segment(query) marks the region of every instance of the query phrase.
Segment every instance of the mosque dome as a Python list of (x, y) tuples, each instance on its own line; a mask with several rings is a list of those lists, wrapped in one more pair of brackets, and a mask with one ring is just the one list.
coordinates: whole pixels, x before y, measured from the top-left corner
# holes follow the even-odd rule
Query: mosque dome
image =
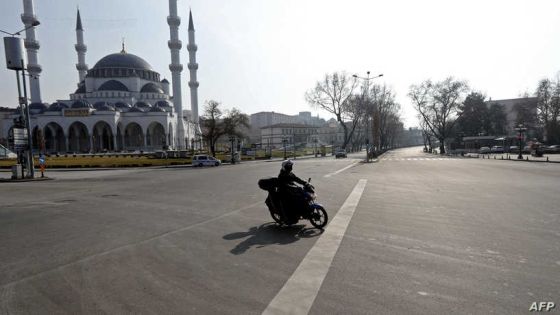
[(32, 114), (37, 114), (42, 113), (48, 109), (47, 105), (43, 103), (31, 103), (29, 106), (29, 110), (31, 113)]
[(122, 83), (118, 81), (114, 80), (110, 80), (106, 82), (105, 82), (99, 87), (98, 91), (129, 91), (129, 89)]
[(84, 100), (76, 100), (71, 106), (71, 108), (93, 108), (93, 107), (88, 101)]
[(114, 105), (115, 110), (121, 112), (125, 112), (129, 110), (132, 106), (130, 104), (123, 102), (116, 102)]
[(73, 93), (76, 94), (82, 94), (86, 93), (86, 87), (84, 83), (80, 83), (79, 88)]
[(94, 109), (98, 110), (99, 111), (115, 111), (115, 108), (110, 104), (106, 102), (102, 101), (98, 102), (97, 102), (93, 105)]
[(165, 110), (163, 108), (159, 107), (154, 107), (150, 109), (149, 112), (165, 112)]
[(140, 92), (143, 93), (158, 93), (163, 94), (164, 92), (162, 88), (157, 84), (151, 82), (146, 84), (142, 87)]
[(133, 107), (129, 104), (124, 102), (116, 102), (115, 105), (115, 107), (120, 108), (130, 108)]
[(93, 69), (114, 68), (122, 68), (144, 70), (152, 70), (151, 65), (143, 59), (133, 54), (124, 52), (114, 53), (106, 56), (101, 59), (94, 65)]
[(140, 108), (136, 107), (133, 107), (129, 109), (129, 112), (143, 112), (145, 111)]
[(171, 107), (171, 105), (168, 101), (164, 100), (162, 100), (157, 102), (156, 102), (154, 106), (157, 107), (161, 107), (165, 108), (167, 107)]
[(147, 110), (151, 108), (152, 106), (148, 103), (141, 101), (137, 102), (136, 102), (134, 107)]
[(69, 107), (66, 104), (58, 102), (54, 102), (56, 103), (51, 104), (47, 110), (48, 111), (63, 111), (61, 110), (66, 109)]

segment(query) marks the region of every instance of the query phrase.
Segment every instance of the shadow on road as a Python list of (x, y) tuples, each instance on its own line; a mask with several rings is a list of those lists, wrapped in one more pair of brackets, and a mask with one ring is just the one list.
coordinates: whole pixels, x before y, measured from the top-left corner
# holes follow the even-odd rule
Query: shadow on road
[(302, 238), (306, 238), (318, 236), (324, 231), (313, 228), (305, 228), (305, 225), (281, 226), (274, 223), (266, 223), (257, 227), (252, 227), (246, 232), (237, 232), (228, 234), (222, 237), (226, 240), (234, 240), (247, 238), (234, 247), (230, 252), (236, 255), (243, 254), (252, 247), (260, 248), (269, 245), (277, 244), (278, 245), (284, 245), (292, 243)]

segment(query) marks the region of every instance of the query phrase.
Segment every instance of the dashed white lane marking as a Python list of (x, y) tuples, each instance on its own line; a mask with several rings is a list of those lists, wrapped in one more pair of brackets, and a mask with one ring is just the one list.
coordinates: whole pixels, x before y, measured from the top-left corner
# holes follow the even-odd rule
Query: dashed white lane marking
[(358, 163), (359, 162), (353, 162), (353, 163), (343, 168), (332, 173), (330, 173), (323, 176), (326, 178), (327, 178), (337, 174), (346, 170), (352, 167)]
[(353, 216), (360, 199), (366, 186), (367, 180), (360, 179), (334, 218), (328, 226), (325, 231), (310, 250), (292, 275), (264, 311), (263, 314), (267, 315), (278, 314), (307, 314), (309, 311), (319, 291), (323, 281), (328, 272), (333, 259), (339, 247), (348, 225)]

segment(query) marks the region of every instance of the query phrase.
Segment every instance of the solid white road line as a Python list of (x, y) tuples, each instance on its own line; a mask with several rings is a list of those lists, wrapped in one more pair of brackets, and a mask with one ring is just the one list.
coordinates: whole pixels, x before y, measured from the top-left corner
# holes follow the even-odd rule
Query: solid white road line
[(358, 163), (359, 162), (355, 162), (343, 168), (332, 173), (330, 173), (323, 176), (326, 178), (327, 178), (337, 174), (346, 170), (352, 167)]
[(310, 250), (292, 275), (264, 311), (263, 314), (267, 315), (278, 314), (307, 314), (311, 308), (312, 305), (328, 272), (333, 259), (339, 247), (348, 225), (353, 216), (367, 182), (365, 179), (360, 179), (338, 212), (314, 246)]

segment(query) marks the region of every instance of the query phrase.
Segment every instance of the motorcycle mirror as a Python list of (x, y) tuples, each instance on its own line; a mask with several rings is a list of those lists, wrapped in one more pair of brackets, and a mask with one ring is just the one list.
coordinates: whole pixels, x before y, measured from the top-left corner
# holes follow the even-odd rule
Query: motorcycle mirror
[(309, 178), (308, 181), (309, 184), (311, 182), (311, 178)]

